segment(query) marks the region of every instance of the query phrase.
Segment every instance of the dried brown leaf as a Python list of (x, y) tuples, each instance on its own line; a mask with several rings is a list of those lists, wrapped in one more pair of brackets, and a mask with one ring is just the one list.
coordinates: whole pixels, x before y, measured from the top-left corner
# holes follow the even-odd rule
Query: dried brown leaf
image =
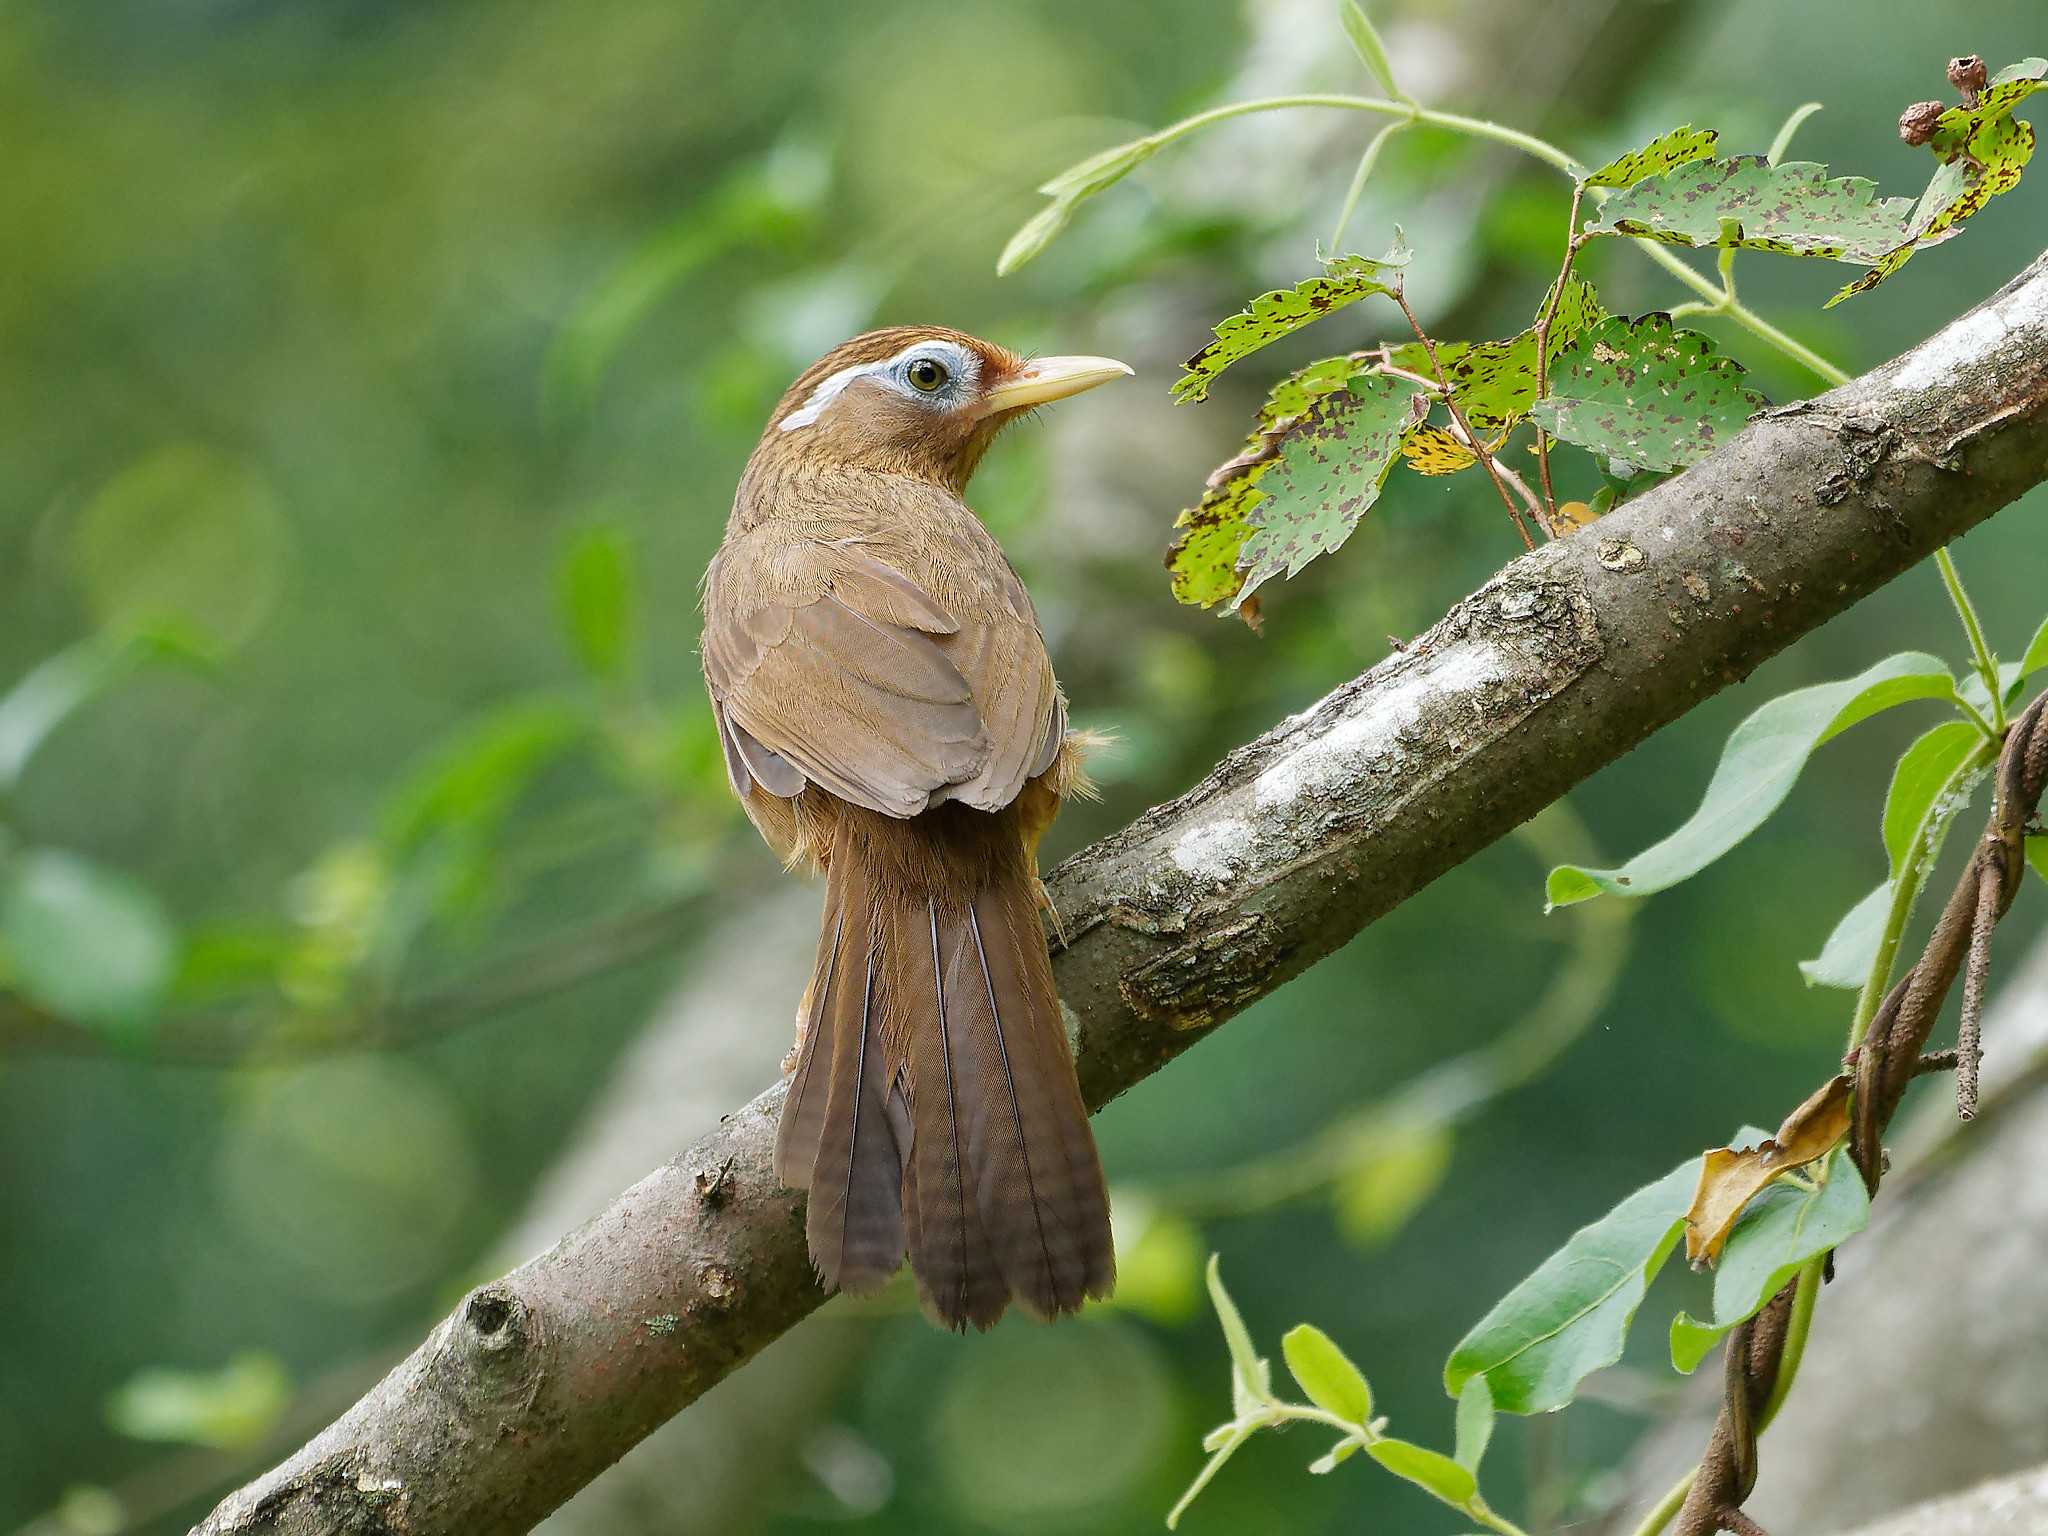
[(1685, 1217), (1687, 1258), (1696, 1266), (1716, 1261), (1741, 1211), (1779, 1174), (1812, 1163), (1827, 1155), (1841, 1140), (1849, 1128), (1852, 1078), (1838, 1074), (1788, 1115), (1775, 1136), (1750, 1149), (1716, 1148), (1705, 1153), (1694, 1197)]

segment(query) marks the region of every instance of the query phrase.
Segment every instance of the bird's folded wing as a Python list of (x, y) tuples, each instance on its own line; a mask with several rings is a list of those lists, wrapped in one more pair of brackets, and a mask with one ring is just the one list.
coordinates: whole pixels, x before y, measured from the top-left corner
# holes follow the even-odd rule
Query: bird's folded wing
[(938, 801), (956, 798), (989, 810), (1008, 803), (1045, 758), (1048, 730), (1063, 715), (1036, 625), (1007, 613), (957, 619), (903, 573), (851, 544), (813, 544), (797, 560), (781, 550), (772, 581), (715, 568), (707, 587), (703, 657), (729, 774), (741, 794), (753, 783), (778, 796), (795, 795), (809, 781), (845, 800), (897, 817), (916, 815)]

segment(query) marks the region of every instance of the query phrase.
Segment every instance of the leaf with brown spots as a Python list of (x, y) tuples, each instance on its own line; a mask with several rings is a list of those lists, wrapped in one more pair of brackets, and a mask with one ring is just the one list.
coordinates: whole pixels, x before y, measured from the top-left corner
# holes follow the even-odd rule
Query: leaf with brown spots
[(1949, 108), (1936, 119), (1927, 146), (1942, 161), (1914, 209), (1903, 242), (1874, 259), (1870, 270), (1834, 294), (1824, 308), (1874, 287), (1905, 264), (1918, 249), (1950, 238), (1994, 197), (2016, 187), (2036, 145), (2033, 125), (2013, 118), (2011, 112), (2032, 93), (2048, 85), (2048, 59), (2029, 58), (2002, 71), (1987, 84), (1974, 106)]
[[(1514, 337), (1502, 341), (1437, 343), (1436, 358), (1469, 425), (1489, 438), (1504, 435), (1525, 418), (1537, 397), (1536, 340), (1534, 326)], [(1565, 347), (1605, 314), (1592, 287), (1574, 273), (1560, 296), (1546, 346), (1552, 368)], [(1429, 353), (1419, 341), (1392, 350), (1393, 364), (1428, 379), (1436, 377)]]
[(1311, 560), (1340, 547), (1376, 500), (1406, 436), (1418, 426), (1427, 408), (1427, 395), (1406, 381), (1368, 374), (1353, 378), (1346, 389), (1321, 396), (1285, 435), (1276, 461), (1260, 482), (1261, 500), (1248, 510), (1253, 529), (1238, 558), (1243, 580), (1239, 601), (1276, 574), (1294, 575)]
[[(1255, 486), (1277, 460), (1281, 437), (1315, 399), (1345, 386), (1351, 377), (1371, 365), (1361, 353), (1317, 360), (1275, 384), (1242, 451), (1211, 474), (1200, 504), (1179, 514), (1176, 536), (1165, 557), (1175, 599), (1201, 608), (1232, 602), (1244, 582), (1237, 561), (1254, 528), (1247, 514), (1263, 496)], [(1254, 609), (1248, 604), (1232, 604), (1232, 609), (1249, 622)]]
[(1799, 161), (1772, 165), (1760, 155), (1687, 164), (1638, 182), (1609, 199), (1585, 228), (1585, 234), (1643, 237), (1681, 246), (1712, 248), (1730, 246), (1861, 263), (1874, 262), (1906, 240), (1914, 203), (1908, 198), (1874, 198), (1875, 183), (1856, 177), (1830, 179), (1824, 166)]
[(1415, 430), (1402, 444), (1401, 453), (1409, 466), (1424, 475), (1435, 476), (1449, 475), (1472, 467), (1477, 461), (1470, 449), (1449, 429), (1433, 425), (1425, 425)]
[(1532, 407), (1533, 418), (1552, 435), (1606, 458), (1648, 470), (1669, 471), (1698, 462), (1729, 439), (1766, 400), (1747, 385), (1741, 365), (1720, 354), (1703, 333), (1674, 330), (1670, 317), (1659, 312), (1634, 321), (1618, 317), (1603, 320), (1567, 347), (1550, 368), (1549, 396)]
[(1215, 339), (1187, 360), (1184, 375), (1173, 385), (1172, 396), (1181, 403), (1203, 401), (1211, 384), (1224, 370), (1254, 352), (1297, 331), (1328, 314), (1374, 294), (1396, 293), (1401, 269), (1413, 254), (1397, 239), (1394, 249), (1378, 261), (1349, 254), (1326, 260), (1324, 275), (1304, 280), (1291, 289), (1274, 290), (1256, 297), (1243, 312), (1226, 318), (1214, 328)]
[(1710, 1264), (1718, 1257), (1743, 1209), (1779, 1175), (1825, 1157), (1844, 1137), (1849, 1126), (1852, 1079), (1844, 1073), (1830, 1080), (1785, 1118), (1775, 1137), (1741, 1151), (1727, 1146), (1706, 1152), (1693, 1199), (1685, 1217), (1687, 1258), (1695, 1265)]
[(1582, 184), (1588, 188), (1625, 188), (1650, 175), (1662, 174), (1678, 166), (1713, 156), (1718, 142), (1718, 132), (1711, 129), (1695, 129), (1687, 124), (1666, 133), (1641, 148), (1625, 153), (1584, 177)]

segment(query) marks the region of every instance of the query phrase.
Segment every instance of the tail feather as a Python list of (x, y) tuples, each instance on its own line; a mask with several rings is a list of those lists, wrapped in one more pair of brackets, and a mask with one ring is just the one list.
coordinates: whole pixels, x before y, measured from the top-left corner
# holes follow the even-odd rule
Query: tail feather
[[(810, 1177), (807, 1235), (813, 1261), (825, 1283), (857, 1295), (879, 1289), (899, 1266), (904, 1247), (901, 1169), (905, 1148), (900, 1148), (890, 1112), (894, 1076), (882, 1038), (882, 1016), (876, 1005), (877, 953), (872, 944), (858, 973), (849, 967), (836, 987), (829, 988), (814, 1033), (829, 1034), (834, 1043), (820, 1141)], [(858, 987), (848, 985), (856, 973), (863, 977)]]
[(825, 1003), (829, 996), (845, 928), (845, 913), (839, 881), (829, 882), (817, 960), (805, 1003), (801, 1046), (779, 1126), (774, 1156), (774, 1173), (787, 1188), (808, 1189), (824, 1132), (831, 1048), (826, 1046), (824, 1071), (816, 1071), (819, 1044), (828, 1034), (821, 1024)]
[(786, 1183), (809, 1187), (811, 1254), (823, 1280), (856, 1291), (880, 1284), (908, 1251), (924, 1308), (947, 1327), (988, 1327), (1012, 1299), (1034, 1316), (1054, 1317), (1110, 1292), (1114, 1271), (1104, 1182), (1067, 1047), (1022, 841), (1006, 817), (948, 805), (940, 829), (862, 816), (858, 835), (835, 836), (807, 1038), (786, 1102), (776, 1166)]

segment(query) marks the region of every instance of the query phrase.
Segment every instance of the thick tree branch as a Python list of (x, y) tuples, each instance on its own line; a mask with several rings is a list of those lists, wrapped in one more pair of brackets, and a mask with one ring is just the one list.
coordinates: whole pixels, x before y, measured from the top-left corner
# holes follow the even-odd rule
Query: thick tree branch
[[(1900, 359), (1815, 401), (1765, 414), (1714, 458), (1573, 536), (1519, 559), (1416, 642), (1227, 759), (1199, 786), (1063, 865), (1049, 881), (1071, 942), (1055, 961), (1089, 1102), (1102, 1105), (1603, 765), (2048, 476), (2048, 258), (2040, 259), (1998, 295)], [(760, 1096), (549, 1251), (472, 1294), (384, 1382), (288, 1462), (221, 1504), (201, 1532), (476, 1534), (522, 1531), (822, 1301), (805, 1257), (800, 1201), (777, 1187), (768, 1163), (781, 1087)]]

